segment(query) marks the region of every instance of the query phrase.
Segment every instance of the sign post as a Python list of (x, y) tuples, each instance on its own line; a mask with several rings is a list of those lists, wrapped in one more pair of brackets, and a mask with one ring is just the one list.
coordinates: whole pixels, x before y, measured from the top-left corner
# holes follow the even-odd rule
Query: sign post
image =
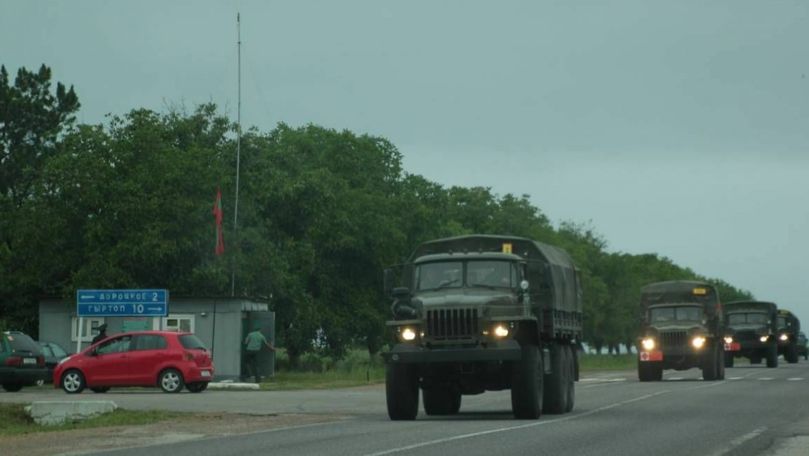
[(169, 294), (167, 289), (79, 289), (76, 294), (77, 314), (79, 318), (77, 332), (77, 353), (80, 352), (83, 327), (83, 317), (131, 316), (144, 317), (164, 317), (168, 315), (168, 304)]

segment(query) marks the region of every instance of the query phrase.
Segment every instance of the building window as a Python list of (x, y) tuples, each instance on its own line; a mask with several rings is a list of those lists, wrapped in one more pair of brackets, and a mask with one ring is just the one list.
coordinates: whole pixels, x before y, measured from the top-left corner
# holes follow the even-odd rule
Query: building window
[(193, 314), (170, 314), (166, 317), (162, 318), (162, 329), (168, 331), (189, 332), (193, 333), (195, 328), (195, 319)]
[[(81, 342), (91, 342), (94, 337), (98, 334), (97, 328), (105, 322), (105, 318), (101, 317), (86, 317), (82, 319), (83, 325), (81, 332)], [(71, 341), (76, 342), (79, 340), (79, 333), (78, 329), (79, 325), (79, 317), (72, 317), (71, 326)]]

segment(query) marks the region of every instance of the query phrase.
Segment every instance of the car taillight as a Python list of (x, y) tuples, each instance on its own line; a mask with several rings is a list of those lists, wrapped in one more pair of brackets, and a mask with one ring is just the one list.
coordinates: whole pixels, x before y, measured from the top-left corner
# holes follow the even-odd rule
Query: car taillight
[(21, 366), (22, 364), (22, 357), (18, 356), (9, 356), (5, 361), (5, 365), (10, 366)]
[(194, 355), (191, 353), (187, 351), (185, 351), (184, 354), (184, 359), (187, 361), (193, 361), (194, 359)]
[(40, 368), (41, 367), (45, 366), (45, 360), (44, 356), (38, 356), (37, 359), (37, 364)]

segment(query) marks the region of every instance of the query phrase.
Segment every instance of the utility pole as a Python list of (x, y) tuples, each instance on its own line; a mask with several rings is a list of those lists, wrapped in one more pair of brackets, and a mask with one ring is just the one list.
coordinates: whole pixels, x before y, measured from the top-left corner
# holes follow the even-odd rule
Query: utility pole
[[(238, 223), (238, 207), (239, 197), (240, 175), (240, 151), (241, 129), (241, 50), (240, 27), (240, 15), (237, 11), (237, 103), (237, 136), (236, 159), (236, 172), (235, 191), (234, 214), (234, 220), (233, 237), (235, 242), (237, 237)], [(235, 296), (235, 276), (236, 262), (232, 259), (231, 297)]]

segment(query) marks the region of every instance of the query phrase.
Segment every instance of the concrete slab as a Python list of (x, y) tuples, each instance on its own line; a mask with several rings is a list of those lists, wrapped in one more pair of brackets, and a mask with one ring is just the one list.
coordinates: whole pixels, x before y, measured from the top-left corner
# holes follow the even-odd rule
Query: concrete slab
[(41, 425), (46, 425), (59, 424), (69, 421), (83, 420), (89, 418), (114, 411), (119, 407), (112, 401), (35, 401), (25, 409), (35, 422)]

